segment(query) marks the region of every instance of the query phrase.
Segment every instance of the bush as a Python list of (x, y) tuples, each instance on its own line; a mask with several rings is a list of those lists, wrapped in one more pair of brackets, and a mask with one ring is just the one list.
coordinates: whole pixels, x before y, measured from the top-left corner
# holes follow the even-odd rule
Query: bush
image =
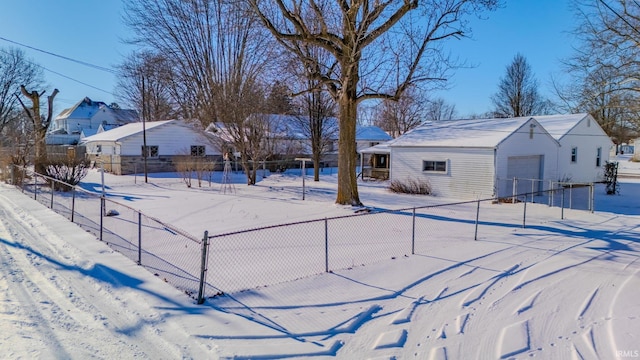
[(389, 187), (389, 190), (396, 193), (398, 193), (428, 195), (432, 194), (432, 190), (429, 182), (425, 179), (419, 179), (408, 178), (403, 181), (397, 180), (392, 180)]
[(74, 159), (49, 159), (45, 166), (46, 171), (48, 176), (54, 179), (52, 188), (55, 190), (68, 191), (72, 189), (72, 187), (76, 185), (87, 175), (89, 166), (89, 161), (84, 159)]

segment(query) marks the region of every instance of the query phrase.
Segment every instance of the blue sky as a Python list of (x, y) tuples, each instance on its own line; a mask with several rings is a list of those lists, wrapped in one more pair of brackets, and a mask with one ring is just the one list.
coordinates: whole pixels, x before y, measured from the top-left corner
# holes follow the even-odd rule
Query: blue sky
[[(453, 40), (446, 45), (454, 55), (475, 67), (458, 69), (450, 80), (450, 89), (434, 94), (455, 105), (461, 116), (488, 111), (491, 107), (490, 96), (496, 91), (499, 78), (505, 73), (505, 68), (518, 52), (524, 55), (538, 79), (542, 94), (549, 94), (551, 75), (562, 78), (562, 70), (559, 60), (572, 54), (570, 30), (574, 27), (574, 19), (569, 8), (569, 0), (506, 0), (504, 7), (494, 12), (483, 14), (483, 21), (471, 17), (472, 39)], [(105, 67), (115, 67), (133, 48), (123, 42), (127, 35), (127, 29), (121, 22), (122, 5), (119, 0), (92, 0), (22, 1), (0, 0), (0, 37), (71, 58)], [(116, 79), (114, 75), (22, 47), (30, 59), (46, 68), (92, 86), (83, 85), (49, 71), (45, 71), (46, 81), (50, 84), (49, 93), (55, 86), (60, 90), (56, 103), (56, 113), (72, 105), (86, 96), (109, 103), (116, 100), (113, 93)], [(0, 39), (0, 47), (4, 48), (16, 45)]]

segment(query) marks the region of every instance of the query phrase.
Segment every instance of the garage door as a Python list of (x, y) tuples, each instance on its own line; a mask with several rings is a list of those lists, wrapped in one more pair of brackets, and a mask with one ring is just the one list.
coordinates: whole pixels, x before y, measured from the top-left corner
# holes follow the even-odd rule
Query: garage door
[(542, 183), (538, 181), (533, 181), (533, 179), (542, 179), (542, 175), (543, 155), (533, 155), (531, 156), (514, 156), (508, 158), (507, 171), (507, 178), (510, 180), (514, 178), (519, 179), (517, 183), (517, 194), (529, 193), (533, 190), (538, 192), (542, 187)]

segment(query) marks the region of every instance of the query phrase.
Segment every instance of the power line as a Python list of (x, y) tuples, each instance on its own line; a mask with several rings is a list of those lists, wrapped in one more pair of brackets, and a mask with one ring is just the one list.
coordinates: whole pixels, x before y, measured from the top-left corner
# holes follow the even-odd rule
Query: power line
[[(23, 60), (35, 66), (37, 66), (43, 69), (44, 70), (52, 73), (62, 77), (80, 84), (91, 88), (105, 93), (110, 95), (114, 95), (112, 92), (102, 89), (71, 77), (55, 71), (45, 67), (32, 61), (28, 59)], [(11, 55), (9, 52), (1, 48), (0, 47), (0, 51), (6, 54)], [(0, 39), (4, 39), (1, 36)]]
[(0, 36), (0, 39), (13, 44), (31, 49), (42, 53), (56, 57), (92, 68), (113, 74), (117, 74), (117, 71), (111, 68), (104, 67), (68, 57), (51, 52), (44, 50), (31, 46), (14, 41)]

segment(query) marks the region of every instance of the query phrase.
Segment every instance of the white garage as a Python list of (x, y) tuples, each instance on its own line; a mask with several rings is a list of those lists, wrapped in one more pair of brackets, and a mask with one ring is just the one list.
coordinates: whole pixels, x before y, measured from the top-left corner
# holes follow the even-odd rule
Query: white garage
[(431, 185), (434, 195), (459, 199), (476, 199), (511, 196), (513, 189), (513, 178), (523, 179), (518, 184), (518, 193), (530, 192), (533, 183), (537, 190), (543, 190), (545, 186), (543, 182), (524, 179), (555, 179), (557, 175), (557, 157), (559, 144), (534, 118), (523, 117), (506, 119), (482, 119), (428, 122), (408, 133), (388, 143), (391, 153), (391, 180), (403, 181), (410, 178), (428, 181)]

